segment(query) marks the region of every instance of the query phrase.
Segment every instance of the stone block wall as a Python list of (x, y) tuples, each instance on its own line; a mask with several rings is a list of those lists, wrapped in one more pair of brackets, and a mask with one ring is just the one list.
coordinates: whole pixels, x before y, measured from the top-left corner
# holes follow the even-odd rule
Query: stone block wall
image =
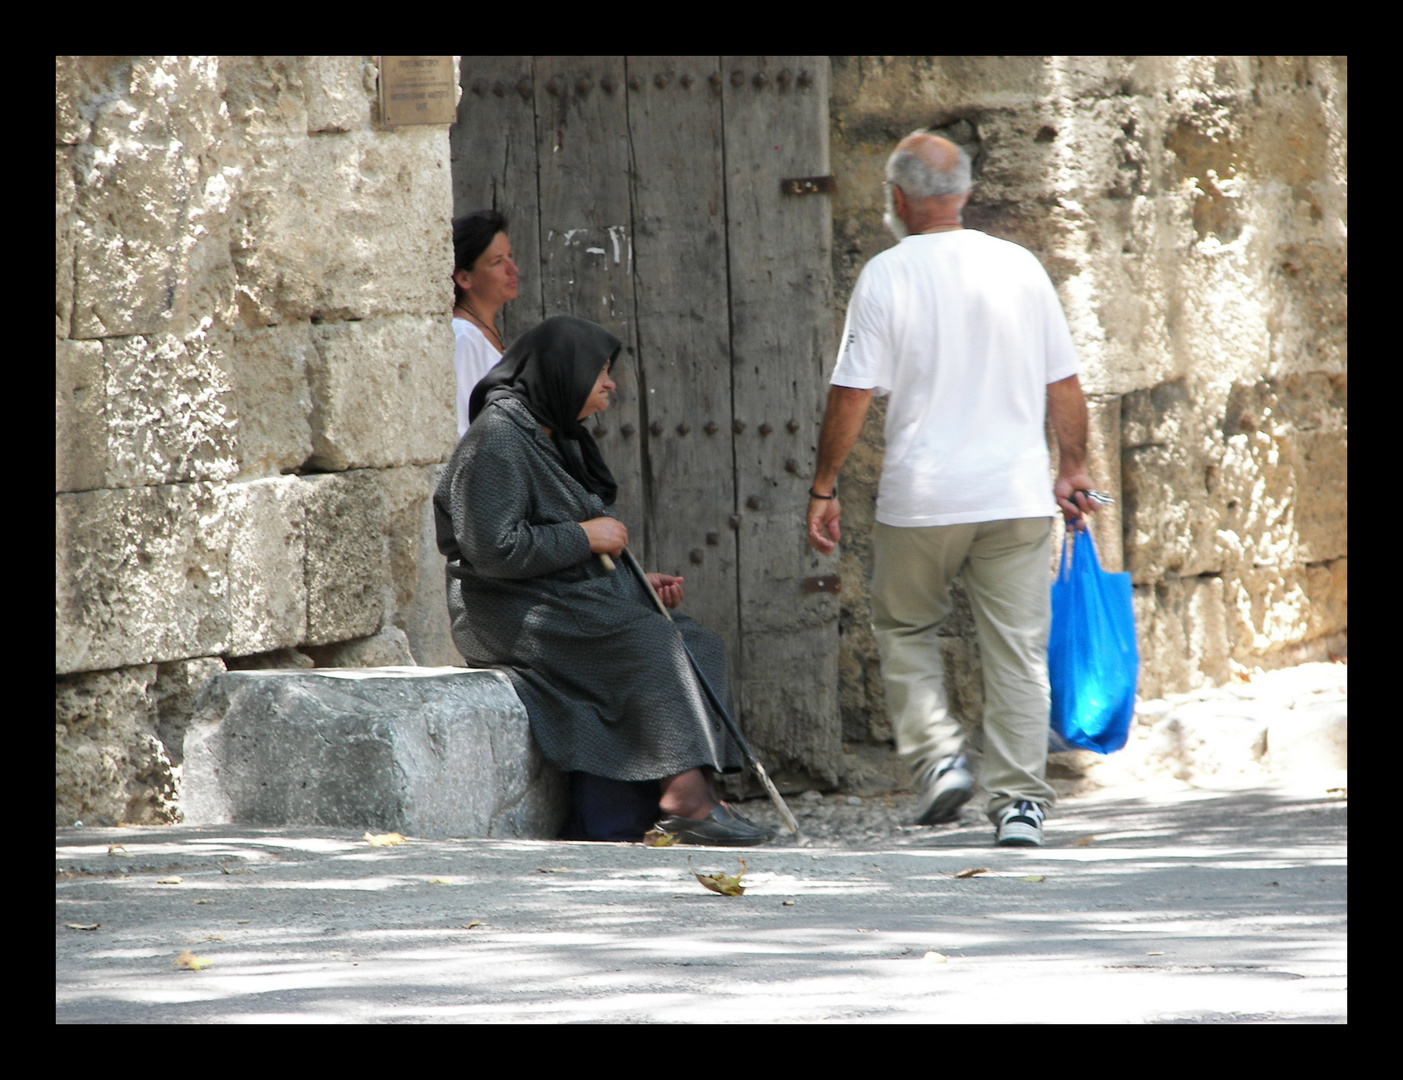
[[(973, 156), (975, 183), (964, 223), (1031, 248), (1058, 288), (1079, 353), (1091, 413), (1092, 472), (1119, 502), (1096, 519), (1097, 546), (1108, 569), (1132, 572), (1142, 663), (1142, 698), (1224, 682), (1243, 669), (1322, 658), (1347, 646), (1347, 60), (1343, 58), (1201, 57), (833, 57), (832, 69), (835, 294), (843, 309), (864, 263), (894, 242), (882, 224), (884, 167), (894, 143), (915, 129), (933, 130), (963, 145)], [(870, 531), (882, 445), (882, 409), (879, 401), (843, 474), (844, 508), (841, 692), (845, 736), (852, 747), (889, 738), (869, 615)], [(951, 695), (966, 723), (977, 719), (982, 698), (972, 623), (962, 601), (947, 628)]]
[(183, 731), (194, 691), (211, 673), (231, 667), (461, 664), (449, 636), (429, 498), (456, 436), (449, 324), (452, 201), (447, 126), (384, 127), (378, 123), (376, 57), (59, 57), (56, 68), (56, 822), (161, 822), (175, 818)]

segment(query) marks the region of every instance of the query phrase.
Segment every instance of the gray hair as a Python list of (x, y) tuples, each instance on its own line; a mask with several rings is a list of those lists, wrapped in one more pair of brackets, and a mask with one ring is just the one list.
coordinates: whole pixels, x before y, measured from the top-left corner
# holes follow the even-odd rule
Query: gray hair
[(962, 147), (954, 144), (957, 155), (956, 167), (948, 173), (935, 170), (922, 156), (910, 150), (896, 150), (889, 159), (886, 171), (887, 179), (901, 188), (908, 198), (919, 199), (931, 197), (968, 194), (971, 187), (971, 159)]

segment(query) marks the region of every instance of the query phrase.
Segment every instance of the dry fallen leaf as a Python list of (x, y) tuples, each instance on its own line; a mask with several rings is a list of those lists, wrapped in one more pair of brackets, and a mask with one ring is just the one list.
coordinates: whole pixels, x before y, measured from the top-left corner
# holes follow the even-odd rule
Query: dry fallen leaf
[(1073, 842), (1071, 846), (1082, 847), (1086, 847), (1096, 841), (1097, 837), (1093, 835), (1089, 835), (1080, 838)]
[[(747, 869), (744, 859), (739, 859), (741, 870), (739, 874), (733, 876), (720, 873), (705, 876), (697, 874), (693, 867), (692, 872), (699, 882), (707, 889), (727, 896), (738, 896), (744, 894), (745, 888), (739, 884)], [(691, 860), (689, 856), (688, 862), (691, 869)]]
[(364, 840), (372, 846), (382, 847), (406, 844), (407, 840), (401, 835), (393, 832), (384, 834), (373, 834), (366, 832), (363, 836)]
[(930, 951), (925, 953), (922, 959), (929, 962), (948, 963), (948, 957), (938, 952)]
[(90, 931), (96, 930), (102, 925), (98, 923), (88, 924), (69, 923), (65, 925), (69, 928), (75, 930)]
[(430, 880), (430, 884), (441, 885), (453, 885), (452, 881), (448, 879), (439, 877), (435, 877)]
[(130, 853), (125, 849), (124, 845), (114, 843), (110, 844), (107, 852), (108, 856), (119, 856), (130, 857)]
[(1150, 951), (1152, 952), (1147, 952), (1146, 956), (1160, 956), (1164, 955), (1164, 951)]
[(214, 961), (207, 958), (196, 956), (190, 950), (186, 950), (177, 957), (174, 966), (197, 971), (213, 965)]
[(237, 925), (244, 925), (248, 924), (252, 921), (248, 919), (237, 920)]
[(1327, 794), (1337, 794), (1342, 798), (1347, 798), (1347, 787), (1333, 787), (1327, 789)]
[(677, 843), (679, 839), (679, 834), (671, 833), (657, 829), (651, 829), (643, 836), (643, 842), (646, 846), (657, 847), (671, 846)]
[(957, 878), (969, 878), (976, 875), (989, 872), (989, 868), (966, 868), (952, 875)]
[(793, 900), (787, 900), (782, 902), (782, 906), (795, 906), (796, 902)]
[(1040, 875), (1030, 875), (1022, 878), (1023, 881), (1037, 883), (1042, 882), (1046, 880), (1046, 876)]
[(570, 868), (562, 866), (560, 867), (538, 868), (538, 872), (545, 873), (563, 873), (570, 872)]
[(156, 883), (161, 884), (176, 885), (183, 884), (183, 878), (177, 875), (172, 875), (172, 876), (160, 879)]
[(477, 919), (473, 919), (462, 925), (462, 928), (469, 929), (485, 925), (484, 921)]

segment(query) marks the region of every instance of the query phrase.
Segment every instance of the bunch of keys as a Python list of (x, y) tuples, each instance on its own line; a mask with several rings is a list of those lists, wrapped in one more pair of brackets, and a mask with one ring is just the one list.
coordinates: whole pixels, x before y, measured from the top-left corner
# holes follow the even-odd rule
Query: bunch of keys
[(1105, 493), (1098, 491), (1086, 489), (1077, 489), (1079, 493), (1086, 495), (1093, 502), (1102, 506), (1108, 506), (1114, 504), (1114, 499)]

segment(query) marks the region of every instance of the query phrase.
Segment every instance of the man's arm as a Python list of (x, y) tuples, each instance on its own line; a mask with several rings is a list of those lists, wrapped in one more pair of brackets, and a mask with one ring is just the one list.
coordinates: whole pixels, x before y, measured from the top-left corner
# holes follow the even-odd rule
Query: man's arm
[[(857, 441), (874, 391), (834, 385), (830, 390), (820, 435), (817, 466), (811, 490), (823, 494), (835, 493), (838, 472)], [(808, 540), (811, 546), (825, 555), (831, 553), (840, 538), (839, 521), (841, 510), (836, 494), (832, 499), (810, 498), (807, 515)]]
[(1088, 419), (1085, 399), (1077, 375), (1047, 384), (1047, 408), (1059, 449), (1058, 477), (1054, 489), (1055, 497), (1068, 524), (1087, 514), (1094, 513), (1098, 507), (1080, 492), (1095, 487), (1086, 471)]

